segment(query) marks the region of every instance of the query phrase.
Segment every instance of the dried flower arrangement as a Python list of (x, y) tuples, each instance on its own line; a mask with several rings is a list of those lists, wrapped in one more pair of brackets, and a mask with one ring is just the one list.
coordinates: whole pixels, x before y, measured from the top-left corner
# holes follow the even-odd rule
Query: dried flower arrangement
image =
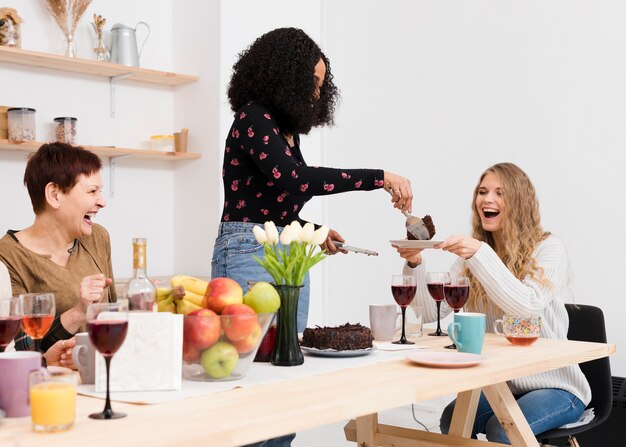
[(56, 22), (65, 36), (67, 41), (67, 45), (65, 55), (71, 57), (76, 57), (74, 45), (74, 34), (77, 25), (83, 15), (90, 4), (92, 0), (45, 0), (47, 6)]
[(100, 15), (94, 14), (93, 19), (92, 25), (95, 31), (97, 39), (97, 45), (94, 49), (96, 56), (96, 61), (109, 61), (110, 56), (109, 51), (103, 44), (103, 30), (107, 20)]

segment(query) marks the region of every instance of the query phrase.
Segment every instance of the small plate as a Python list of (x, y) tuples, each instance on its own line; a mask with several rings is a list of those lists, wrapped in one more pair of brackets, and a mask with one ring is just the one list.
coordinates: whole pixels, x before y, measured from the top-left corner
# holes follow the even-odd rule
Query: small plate
[(411, 361), (420, 365), (441, 368), (460, 368), (478, 365), (485, 357), (481, 355), (471, 353), (453, 352), (443, 352), (433, 351), (419, 352), (420, 351), (409, 354), (406, 358)]
[(301, 346), (301, 350), (306, 353), (317, 356), (328, 357), (351, 357), (362, 356), (367, 355), (376, 350), (376, 346), (369, 348), (354, 350), (347, 350), (341, 351), (330, 349), (325, 349), (323, 350), (311, 347)]
[(393, 245), (397, 246), (400, 248), (418, 248), (423, 249), (430, 248), (434, 248), (434, 246), (439, 244), (444, 241), (422, 240), (390, 240), (389, 242)]

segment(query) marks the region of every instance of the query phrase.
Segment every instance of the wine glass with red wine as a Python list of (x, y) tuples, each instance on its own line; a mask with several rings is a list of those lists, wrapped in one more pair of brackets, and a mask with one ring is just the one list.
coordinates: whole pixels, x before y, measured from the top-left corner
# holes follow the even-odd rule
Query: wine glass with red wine
[(406, 309), (413, 300), (416, 293), (416, 281), (414, 275), (393, 275), (391, 288), (393, 296), (397, 304), (401, 307), (402, 317), (402, 331), (400, 340), (391, 342), (395, 344), (415, 344), (407, 339), (405, 333), (405, 321)]
[(113, 356), (119, 349), (125, 340), (128, 328), (128, 304), (120, 302), (118, 303), (98, 303), (89, 305), (86, 312), (87, 328), (90, 340), (96, 349), (103, 355), (105, 361), (107, 381), (105, 409), (100, 413), (89, 414), (89, 417), (93, 419), (116, 419), (126, 417), (126, 413), (114, 412), (111, 407), (109, 389), (110, 363)]
[(448, 272), (427, 272), (426, 281), (428, 290), (432, 298), (436, 301), (437, 311), (437, 328), (435, 332), (428, 334), (431, 336), (447, 336), (447, 334), (441, 330), (440, 323), (440, 313), (441, 303), (444, 299), (444, 286), (450, 283), (450, 276)]
[[(459, 277), (453, 278), (449, 284), (444, 285), (444, 294), (447, 304), (453, 309), (454, 313), (458, 313), (463, 307), (468, 300), (470, 288), (470, 282), (468, 277), (460, 276)], [(457, 349), (456, 345), (453, 343), (450, 345), (444, 347), (448, 349)]]
[(17, 334), (19, 330), (23, 316), (22, 303), (22, 299), (18, 297), (10, 297), (6, 298), (0, 298), (0, 352), (3, 352)]
[(28, 293), (19, 295), (22, 300), (23, 312), (22, 324), (24, 332), (34, 341), (35, 350), (40, 351), (40, 342), (49, 330), (55, 317), (56, 306), (55, 305), (55, 297), (53, 293)]

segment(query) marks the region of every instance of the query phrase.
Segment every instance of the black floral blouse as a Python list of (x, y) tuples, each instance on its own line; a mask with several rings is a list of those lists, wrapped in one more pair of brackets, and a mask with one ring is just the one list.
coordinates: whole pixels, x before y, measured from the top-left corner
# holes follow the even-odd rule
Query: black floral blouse
[(341, 169), (307, 166), (300, 151), (298, 137), (294, 137), (295, 147), (290, 147), (268, 109), (258, 103), (248, 103), (238, 110), (226, 141), (222, 174), (225, 193), (225, 199), (222, 222), (230, 221), (260, 223), (271, 220), (278, 226), (284, 226), (295, 220), (305, 223), (299, 218), (300, 209), (314, 196), (333, 194), (350, 191), (361, 190), (367, 191), (381, 188), (384, 183), (384, 171), (376, 169)]

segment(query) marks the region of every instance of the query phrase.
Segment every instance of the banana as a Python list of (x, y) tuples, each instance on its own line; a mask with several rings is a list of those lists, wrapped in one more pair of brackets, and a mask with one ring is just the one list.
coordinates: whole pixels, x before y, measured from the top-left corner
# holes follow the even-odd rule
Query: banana
[(176, 309), (177, 309), (177, 313), (181, 314), (186, 315), (194, 311), (202, 308), (203, 307), (197, 305), (186, 299), (182, 299), (177, 302)]
[(163, 287), (157, 287), (156, 290), (156, 298), (157, 302), (159, 302), (167, 299), (171, 296), (172, 292), (172, 289)]
[(198, 295), (204, 296), (208, 286), (208, 282), (188, 275), (177, 275), (171, 278), (171, 283), (172, 287), (181, 286), (186, 290), (194, 293)]
[(183, 299), (187, 300), (198, 306), (202, 307), (203, 306), (203, 302), (204, 296), (193, 292), (189, 290), (185, 290)]
[(178, 311), (177, 310), (175, 302), (174, 297), (173, 295), (169, 295), (169, 297), (158, 302), (158, 311), (161, 312), (168, 312), (175, 313)]

